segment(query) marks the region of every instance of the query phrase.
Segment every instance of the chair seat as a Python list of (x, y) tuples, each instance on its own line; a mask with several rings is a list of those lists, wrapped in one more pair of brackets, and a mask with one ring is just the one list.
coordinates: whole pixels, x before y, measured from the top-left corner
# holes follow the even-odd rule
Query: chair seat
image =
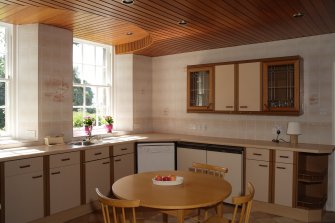
[(230, 220), (223, 217), (222, 217), (215, 215), (216, 216), (211, 216), (210, 218), (203, 222), (206, 223), (228, 223), (232, 222)]

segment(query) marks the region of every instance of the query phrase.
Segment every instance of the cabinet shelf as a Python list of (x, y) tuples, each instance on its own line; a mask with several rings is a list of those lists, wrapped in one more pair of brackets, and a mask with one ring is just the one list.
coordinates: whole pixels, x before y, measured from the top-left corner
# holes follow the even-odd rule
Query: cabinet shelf
[(323, 182), (325, 177), (327, 174), (326, 172), (322, 172), (304, 171), (300, 171), (298, 175), (298, 180), (299, 182), (310, 183), (321, 183)]
[(326, 196), (320, 198), (320, 197), (303, 196), (298, 198), (297, 205), (298, 207), (302, 207), (312, 209), (316, 209), (323, 208), (324, 204), (325, 205), (327, 198)]

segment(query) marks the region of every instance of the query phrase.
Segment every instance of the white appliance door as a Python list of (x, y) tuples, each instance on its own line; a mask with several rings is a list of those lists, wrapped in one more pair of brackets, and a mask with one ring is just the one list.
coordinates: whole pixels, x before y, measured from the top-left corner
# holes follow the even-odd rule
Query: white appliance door
[(232, 192), (230, 196), (225, 200), (225, 202), (230, 203), (232, 203), (232, 197), (235, 196), (241, 196), (241, 195), (243, 191), (242, 183), (243, 171), (242, 166), (243, 168), (243, 158), (242, 154), (238, 154), (222, 152), (211, 151), (207, 151), (207, 162), (208, 164), (220, 166), (228, 168), (228, 172), (225, 176), (225, 180), (226, 180), (231, 184), (232, 188)]
[(137, 172), (139, 173), (152, 171), (169, 170), (175, 170), (175, 150), (174, 143), (161, 143), (151, 144), (147, 143), (149, 144), (138, 144), (137, 149)]

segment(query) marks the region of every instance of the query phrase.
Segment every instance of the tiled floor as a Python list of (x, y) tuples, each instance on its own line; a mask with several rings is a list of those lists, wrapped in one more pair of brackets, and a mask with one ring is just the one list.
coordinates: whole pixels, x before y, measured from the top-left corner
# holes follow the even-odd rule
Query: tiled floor
[[(261, 212), (252, 212), (251, 215), (250, 223), (303, 223), (296, 220), (278, 216), (268, 214)], [(147, 210), (143, 211), (139, 210), (137, 213), (137, 217), (143, 220), (139, 222), (150, 223), (159, 223), (163, 222), (162, 215), (158, 212), (151, 210)], [(102, 215), (100, 211), (94, 213), (77, 218), (67, 222), (68, 223), (103, 223)], [(323, 219), (322, 223), (335, 223), (335, 212), (326, 212)], [(231, 216), (231, 212), (232, 208), (229, 206), (225, 207), (225, 212), (227, 217)], [(169, 217), (168, 223), (176, 223), (176, 219), (173, 217)], [(188, 222), (186, 223), (195, 221), (185, 221)], [(320, 223), (319, 221), (314, 223)]]

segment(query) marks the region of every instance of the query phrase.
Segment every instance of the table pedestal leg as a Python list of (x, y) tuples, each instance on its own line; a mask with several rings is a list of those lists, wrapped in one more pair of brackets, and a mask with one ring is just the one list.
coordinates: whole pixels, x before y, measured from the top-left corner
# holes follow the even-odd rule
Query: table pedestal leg
[(168, 223), (168, 214), (164, 213), (162, 213), (163, 217), (163, 223)]

